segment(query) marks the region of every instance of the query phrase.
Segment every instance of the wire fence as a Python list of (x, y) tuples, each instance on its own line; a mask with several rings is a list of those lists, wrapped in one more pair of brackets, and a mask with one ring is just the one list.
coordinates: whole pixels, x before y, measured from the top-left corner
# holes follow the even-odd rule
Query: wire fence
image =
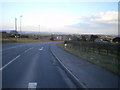
[(120, 44), (118, 43), (109, 43), (97, 42), (83, 41), (67, 41), (68, 43), (69, 44), (73, 46), (75, 46), (73, 47), (79, 50), (81, 50), (85, 52), (91, 52), (100, 54), (109, 55), (115, 56), (118, 57), (120, 56)]

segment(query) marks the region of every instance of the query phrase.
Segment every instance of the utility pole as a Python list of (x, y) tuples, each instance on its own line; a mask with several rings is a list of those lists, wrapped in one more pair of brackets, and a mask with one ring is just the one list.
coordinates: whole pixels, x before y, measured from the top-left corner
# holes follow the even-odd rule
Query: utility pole
[(17, 32), (17, 18), (15, 18), (15, 29)]
[[(15, 32), (18, 32), (17, 31), (17, 18), (15, 18)], [(17, 38), (17, 33), (15, 35), (16, 40)]]
[(15, 35), (16, 40), (17, 38), (17, 18), (15, 18), (15, 33), (16, 31)]
[(39, 39), (40, 37), (40, 24), (39, 26)]
[(21, 27), (22, 21), (21, 23), (22, 16), (21, 14), (20, 19), (20, 37), (21, 39), (21, 34), (22, 30), (21, 32)]

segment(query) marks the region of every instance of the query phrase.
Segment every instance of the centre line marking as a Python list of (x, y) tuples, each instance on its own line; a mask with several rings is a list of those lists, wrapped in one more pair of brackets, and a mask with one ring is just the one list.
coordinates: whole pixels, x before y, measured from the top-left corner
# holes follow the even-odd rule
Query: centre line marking
[(1, 68), (0, 69), (1, 70), (3, 70), (5, 68), (14, 61), (21, 56), (19, 55), (13, 59)]
[(43, 50), (43, 47), (42, 47), (38, 50)]
[(28, 83), (28, 90), (36, 90), (37, 84), (36, 82), (32, 82)]
[(21, 54), (23, 54), (27, 52), (32, 49), (34, 49), (32, 48), (34, 47), (30, 48), (26, 50)]

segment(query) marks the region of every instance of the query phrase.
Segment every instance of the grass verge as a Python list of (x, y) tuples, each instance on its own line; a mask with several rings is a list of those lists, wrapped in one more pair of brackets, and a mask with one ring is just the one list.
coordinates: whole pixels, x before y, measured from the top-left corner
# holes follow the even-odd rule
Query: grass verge
[(105, 69), (118, 75), (120, 75), (120, 74), (119, 70), (120, 68), (119, 68), (120, 64), (118, 61), (118, 58), (113, 56), (102, 55), (100, 54), (89, 52), (85, 52), (81, 51), (77, 48), (73, 47), (72, 45), (68, 45), (67, 48), (64, 48), (64, 44), (62, 43), (56, 44), (59, 45), (57, 46), (72, 54), (79, 57), (80, 58), (84, 60), (86, 60), (92, 63)]
[(51, 41), (48, 39), (37, 39), (33, 40), (35, 39), (23, 38), (19, 39), (21, 38), (14, 39), (16, 38), (4, 38), (6, 39), (2, 39), (2, 43), (5, 44), (6, 43), (10, 43), (23, 42), (42, 42)]

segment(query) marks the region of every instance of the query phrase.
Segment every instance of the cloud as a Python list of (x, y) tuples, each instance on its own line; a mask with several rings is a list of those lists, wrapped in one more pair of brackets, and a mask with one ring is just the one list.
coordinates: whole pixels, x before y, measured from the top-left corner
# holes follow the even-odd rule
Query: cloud
[(118, 12), (113, 12), (115, 11), (111, 12), (112, 11), (108, 12), (103, 12), (96, 14), (91, 15), (91, 17), (89, 17), (91, 22), (98, 23), (112, 24), (117, 24), (118, 22)]
[(105, 12), (95, 13), (88, 16), (83, 16), (79, 19), (79, 23), (74, 25), (68, 27), (76, 28), (79, 28), (80, 32), (83, 33), (81, 32), (92, 33), (97, 33), (112, 34), (118, 34), (118, 12), (112, 11), (107, 11), (109, 12)]
[[(56, 31), (58, 32), (79, 33), (84, 34), (82, 33), (93, 34), (114, 34), (118, 35), (118, 12), (112, 11), (96, 13), (85, 16), (79, 16), (69, 13), (62, 12), (58, 12), (55, 10), (50, 10), (43, 12), (39, 13), (35, 14), (37, 13), (32, 14), (24, 15), (24, 17), (22, 17), (22, 30), (29, 31), (39, 31), (39, 24), (40, 26), (41, 33), (43, 31), (49, 32), (52, 31), (52, 32)], [(14, 30), (14, 23), (10, 25), (8, 23), (7, 25), (9, 26), (4, 25), (2, 26), (6, 29), (13, 28)], [(19, 29), (19, 24), (18, 26), (18, 31)], [(13, 27), (10, 27), (11, 26)]]
[(113, 11), (109, 11), (107, 12), (103, 12), (92, 14), (88, 16), (84, 16), (80, 18), (80, 23), (88, 23), (91, 24), (89, 23), (93, 24), (97, 23), (98, 24), (118, 24), (118, 12)]

